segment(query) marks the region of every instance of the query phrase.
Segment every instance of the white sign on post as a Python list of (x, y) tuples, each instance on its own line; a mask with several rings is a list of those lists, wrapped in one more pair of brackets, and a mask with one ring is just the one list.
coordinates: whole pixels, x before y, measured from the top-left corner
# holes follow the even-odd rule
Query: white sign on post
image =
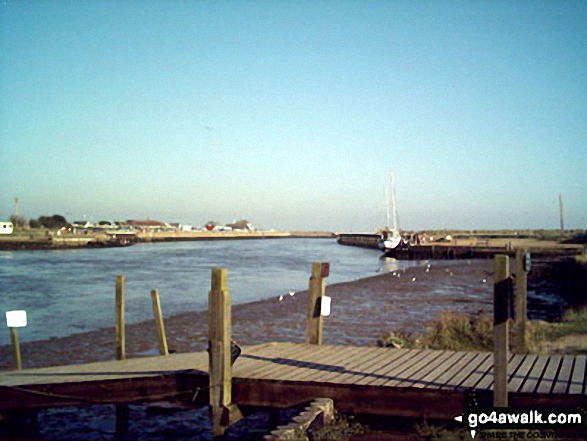
[(13, 311), (7, 311), (6, 316), (7, 326), (12, 328), (27, 327), (27, 315), (25, 310), (15, 310)]
[(331, 298), (332, 297), (324, 296), (322, 297), (321, 298), (320, 311), (320, 315), (323, 316), (330, 316)]

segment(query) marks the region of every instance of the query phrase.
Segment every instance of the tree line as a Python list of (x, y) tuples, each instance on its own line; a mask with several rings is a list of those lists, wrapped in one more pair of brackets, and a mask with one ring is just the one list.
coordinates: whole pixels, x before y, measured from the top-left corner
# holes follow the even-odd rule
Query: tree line
[[(68, 222), (64, 216), (57, 214), (50, 216), (41, 216), (37, 219), (30, 219), (28, 222), (29, 228), (41, 228), (58, 229), (63, 227), (70, 228), (71, 224)], [(23, 217), (16, 215), (11, 215), (10, 220), (16, 228), (23, 228), (27, 223), (27, 220)]]

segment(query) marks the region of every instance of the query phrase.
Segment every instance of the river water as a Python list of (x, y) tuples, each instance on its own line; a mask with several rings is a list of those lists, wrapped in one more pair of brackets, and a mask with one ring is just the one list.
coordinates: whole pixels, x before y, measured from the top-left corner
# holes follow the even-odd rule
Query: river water
[[(59, 337), (114, 325), (115, 279), (117, 275), (125, 275), (126, 323), (135, 323), (152, 318), (150, 290), (159, 289), (164, 317), (187, 311), (206, 309), (212, 267), (228, 268), (228, 284), (233, 304), (258, 300), (306, 289), (312, 261), (331, 262), (331, 271), (327, 283), (336, 283), (373, 275), (383, 270), (398, 269), (414, 266), (417, 262), (400, 262), (380, 259), (380, 252), (375, 250), (341, 246), (332, 239), (267, 239), (263, 240), (250, 240), (175, 242), (137, 245), (123, 248), (19, 251), (0, 251), (0, 313), (11, 310), (27, 310), (28, 326), (19, 330), (19, 339), (23, 342)], [(10, 344), (9, 332), (0, 332), (0, 345)]]

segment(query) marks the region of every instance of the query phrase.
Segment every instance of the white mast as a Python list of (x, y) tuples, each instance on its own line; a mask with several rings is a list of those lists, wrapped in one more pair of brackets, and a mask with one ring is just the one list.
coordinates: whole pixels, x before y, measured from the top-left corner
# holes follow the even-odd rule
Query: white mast
[(390, 170), (391, 188), (392, 203), (393, 217), (393, 230), (398, 231), (399, 231), (399, 222), (397, 210), (397, 205), (395, 185), (395, 180), (393, 170)]
[(387, 216), (386, 229), (388, 232), (390, 229), (390, 210), (389, 189), (386, 185), (385, 189), (386, 201), (386, 212)]

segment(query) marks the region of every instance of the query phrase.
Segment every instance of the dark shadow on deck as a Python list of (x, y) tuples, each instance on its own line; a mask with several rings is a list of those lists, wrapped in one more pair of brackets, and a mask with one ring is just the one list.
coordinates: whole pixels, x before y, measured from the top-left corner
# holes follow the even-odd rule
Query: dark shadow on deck
[(379, 379), (389, 381), (394, 380), (396, 381), (409, 383), (412, 385), (418, 385), (440, 387), (444, 386), (446, 384), (428, 381), (418, 380), (400, 376), (393, 376), (357, 371), (349, 370), (341, 366), (336, 366), (311, 362), (307, 362), (284, 358), (273, 358), (257, 356), (255, 355), (246, 354), (241, 356), (241, 358), (247, 358), (295, 367), (301, 367), (321, 371), (355, 375), (359, 377), (367, 377), (375, 379)]

